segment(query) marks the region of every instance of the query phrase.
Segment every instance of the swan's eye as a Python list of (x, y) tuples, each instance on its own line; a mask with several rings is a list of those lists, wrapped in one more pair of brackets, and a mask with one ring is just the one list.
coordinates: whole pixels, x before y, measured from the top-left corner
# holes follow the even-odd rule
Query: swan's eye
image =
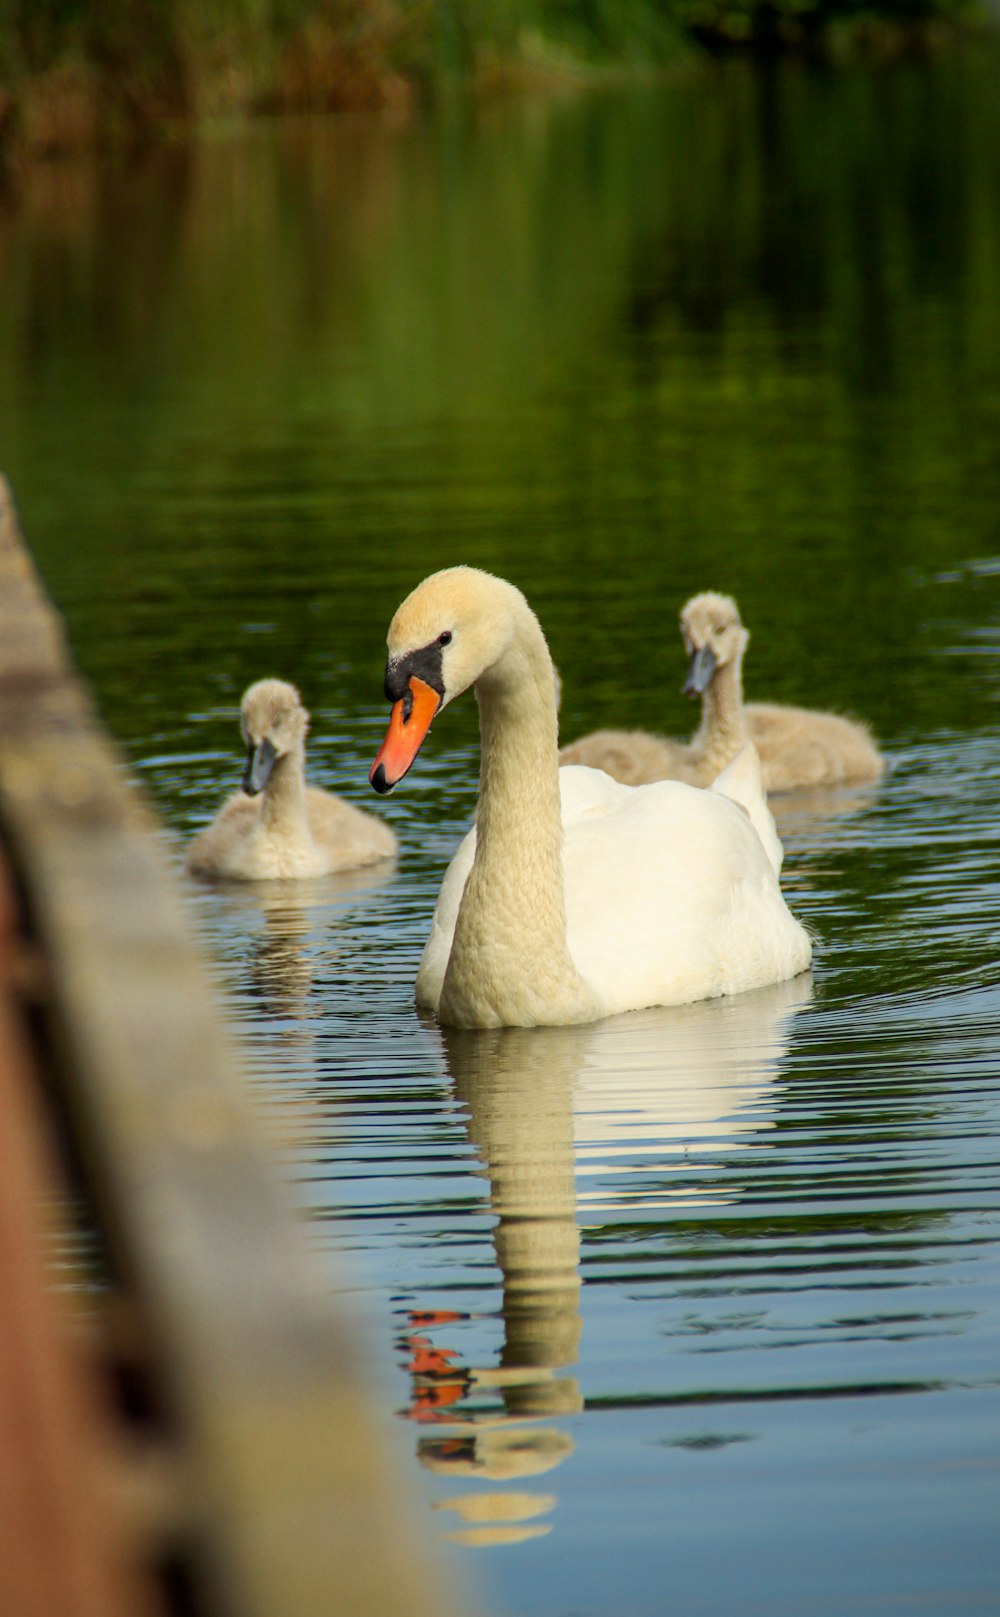
[(438, 645), (445, 646), (451, 643), (453, 636), (451, 631), (443, 631), (438, 638)]

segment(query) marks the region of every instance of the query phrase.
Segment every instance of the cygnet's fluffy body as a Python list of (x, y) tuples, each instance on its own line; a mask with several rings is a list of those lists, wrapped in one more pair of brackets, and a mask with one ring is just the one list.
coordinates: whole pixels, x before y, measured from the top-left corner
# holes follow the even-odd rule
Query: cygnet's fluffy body
[(565, 747), (560, 755), (562, 763), (579, 763), (602, 769), (624, 783), (637, 784), (672, 778), (707, 786), (750, 739), (758, 750), (767, 792), (781, 792), (802, 788), (859, 784), (879, 778), (885, 765), (867, 727), (862, 722), (831, 713), (780, 704), (742, 702), (742, 660), (750, 639), (732, 597), (706, 591), (689, 600), (680, 614), (681, 633), (690, 660), (685, 692), (702, 697), (702, 720), (690, 741), (683, 742), (641, 731), (599, 730)]
[(305, 743), (310, 719), (294, 686), (283, 681), (265, 678), (247, 689), (241, 705), (241, 729), (249, 753), (242, 790), (230, 796), (210, 825), (193, 839), (186, 861), (188, 871), (195, 876), (243, 880), (297, 879), (321, 876), (368, 864), (390, 856), (396, 851), (396, 835), (380, 819), (305, 781)]
[(764, 796), (756, 753), (748, 745), (709, 792), (665, 780), (633, 790), (592, 769), (559, 769), (554, 672), (542, 629), (521, 592), (508, 582), (462, 566), (430, 576), (401, 605), (390, 626), (385, 687), (393, 706), (388, 734), (370, 773), (375, 790), (387, 792), (406, 774), (438, 710), (474, 684), (483, 739), (476, 829), (462, 843), (445, 877), (417, 978), (416, 999), (448, 1025), (463, 1027), (537, 1026), (583, 1022), (650, 1005), (675, 1004), (737, 992), (794, 976), (810, 963), (811, 940), (786, 907), (777, 879), (782, 852)]

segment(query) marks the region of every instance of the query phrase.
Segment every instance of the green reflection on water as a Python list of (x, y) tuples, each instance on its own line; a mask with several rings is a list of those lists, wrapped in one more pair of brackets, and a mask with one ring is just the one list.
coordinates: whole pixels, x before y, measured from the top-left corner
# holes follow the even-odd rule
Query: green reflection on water
[[(961, 567), (996, 549), (1000, 410), (1000, 141), (995, 55), (976, 56), (829, 76), (786, 65), (756, 75), (743, 64), (691, 74), (660, 90), (454, 109), (436, 122), (397, 128), (305, 121), (160, 153), (140, 170), (56, 166), (34, 173), (0, 227), (1, 460), (14, 479), (27, 529), (56, 595), (72, 613), (75, 648), (126, 741), (148, 735), (151, 706), (168, 726), (225, 698), (266, 667), (304, 679), (318, 699), (377, 707), (383, 629), (399, 597), (423, 572), (461, 558), (515, 576), (539, 606), (565, 680), (565, 733), (623, 719), (679, 732), (694, 718), (682, 700), (675, 612), (688, 593), (707, 584), (736, 592), (753, 635), (748, 691), (864, 711), (890, 741), (939, 726), (982, 723), (991, 694), (942, 661), (929, 679), (926, 650), (949, 645), (953, 623), (975, 618), (988, 582)], [(127, 615), (132, 635), (116, 642), (105, 633), (108, 612)], [(960, 570), (946, 595), (934, 575)]]

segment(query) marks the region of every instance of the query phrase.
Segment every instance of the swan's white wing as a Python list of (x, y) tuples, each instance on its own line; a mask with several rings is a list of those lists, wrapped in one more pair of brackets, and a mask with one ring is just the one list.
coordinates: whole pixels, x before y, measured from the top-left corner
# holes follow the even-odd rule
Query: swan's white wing
[(711, 784), (708, 789), (721, 794), (742, 805), (748, 814), (776, 873), (780, 873), (783, 861), (783, 846), (778, 836), (774, 819), (768, 805), (759, 755), (753, 743), (748, 741)]
[(744, 807), (724, 794), (666, 781), (631, 789), (593, 771), (562, 769), (567, 925), (569, 948), (579, 970), (599, 996), (607, 1014), (645, 1004), (675, 1004), (751, 988), (804, 969), (811, 955), (808, 936), (786, 908), (771, 861)]

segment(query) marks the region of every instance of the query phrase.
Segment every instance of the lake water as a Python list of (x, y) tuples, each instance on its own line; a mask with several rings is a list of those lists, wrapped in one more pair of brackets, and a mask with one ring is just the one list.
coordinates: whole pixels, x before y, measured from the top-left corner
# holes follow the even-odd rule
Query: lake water
[[(425, 1525), (484, 1609), (514, 1617), (767, 1617), (1000, 1611), (1000, 95), (1000, 55), (984, 50), (843, 72), (686, 68), (662, 86), (449, 107), (423, 122), (269, 124), (154, 153), (140, 166), (65, 164), (37, 171), (0, 210), (0, 464), (14, 482), (25, 528), (107, 722), (160, 805), (174, 851), (240, 778), (236, 707), (244, 685), (271, 672), (297, 681), (313, 714), (312, 778), (391, 818), (402, 843), (397, 865), (338, 881), (243, 890), (186, 886), (226, 1003), (241, 1029), (252, 1090), (321, 1259), (364, 1317), (375, 1391), (399, 1432), (400, 1464)], [(540, 614), (562, 675), (565, 737), (608, 723), (689, 732), (676, 614), (695, 589), (734, 592), (750, 630), (748, 693), (856, 712), (873, 722), (891, 765), (874, 789), (777, 802), (788, 898), (818, 942), (810, 977), (729, 1002), (650, 1012), (583, 1029), (455, 1035), (417, 1018), (411, 986), (441, 873), (474, 808), (478, 742), (471, 698), (448, 710), (399, 793), (377, 803), (366, 777), (388, 715), (381, 690), (385, 627), (400, 598), (429, 570), (461, 560), (520, 583)]]

